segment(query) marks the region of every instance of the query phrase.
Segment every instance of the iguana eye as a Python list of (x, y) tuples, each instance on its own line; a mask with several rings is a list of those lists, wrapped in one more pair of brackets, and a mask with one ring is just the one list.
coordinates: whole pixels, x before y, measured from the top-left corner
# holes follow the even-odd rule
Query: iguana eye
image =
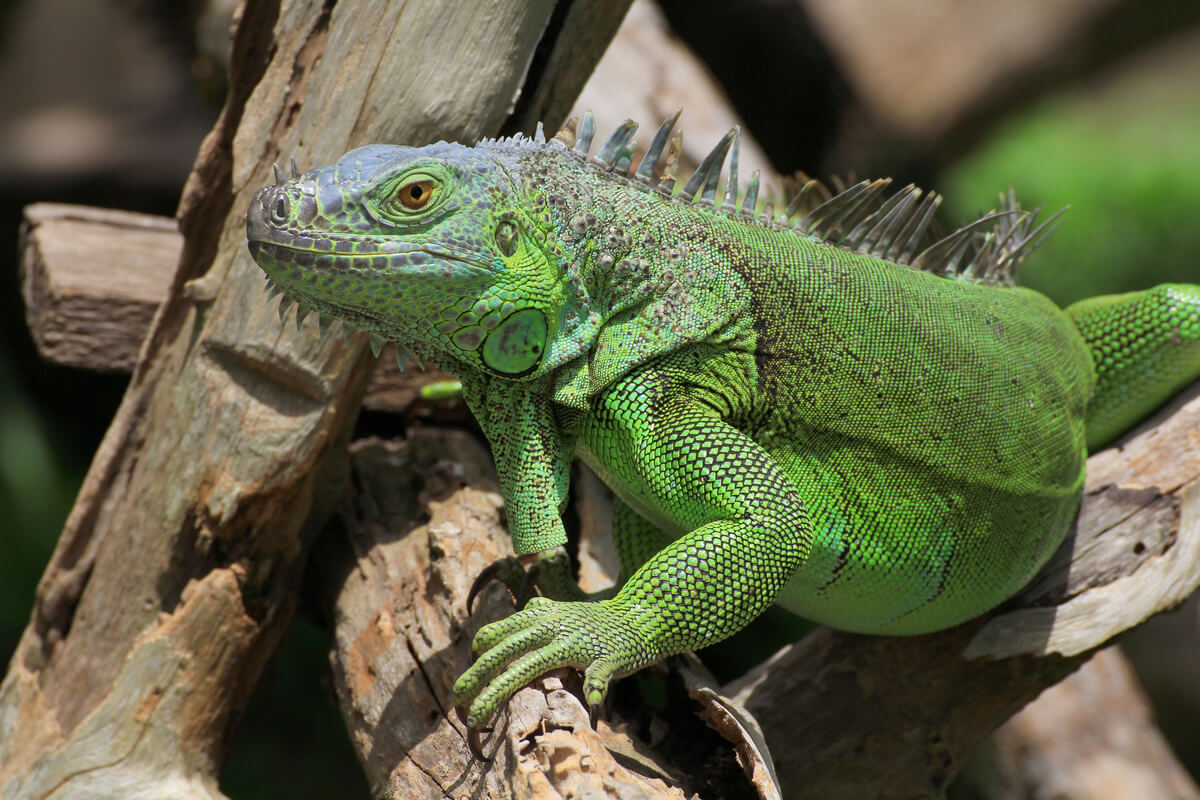
[(498, 224), (495, 236), (498, 247), (505, 256), (511, 256), (516, 252), (518, 240), (518, 229), (516, 224), (510, 220), (503, 220)]
[(397, 191), (397, 198), (401, 205), (410, 210), (417, 211), (427, 206), (434, 194), (435, 184), (430, 180), (419, 180), (404, 185)]

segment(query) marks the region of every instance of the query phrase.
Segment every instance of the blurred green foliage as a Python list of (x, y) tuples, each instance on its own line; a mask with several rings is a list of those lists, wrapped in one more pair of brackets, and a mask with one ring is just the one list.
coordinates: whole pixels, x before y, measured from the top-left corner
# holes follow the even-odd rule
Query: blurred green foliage
[(1102, 88), (1057, 95), (1001, 123), (984, 143), (956, 165), (940, 183), (949, 203), (948, 219), (965, 220), (997, 205), (997, 193), (1013, 186), (1024, 208), (1042, 207), (1045, 214), (1070, 205), (1060, 226), (1022, 268), (1021, 283), (1043, 292), (1062, 305), (1093, 295), (1130, 291), (1161, 283), (1200, 280), (1200, 228), (1195, 219), (1200, 210), (1200, 85), (1191, 69), (1157, 75), (1140, 74), (1120, 79)]
[(5, 349), (0, 348), (0, 533), (0, 657), (5, 665), (29, 618), (35, 589), (83, 476), (68, 473), (51, 448), (46, 423), (16, 380)]

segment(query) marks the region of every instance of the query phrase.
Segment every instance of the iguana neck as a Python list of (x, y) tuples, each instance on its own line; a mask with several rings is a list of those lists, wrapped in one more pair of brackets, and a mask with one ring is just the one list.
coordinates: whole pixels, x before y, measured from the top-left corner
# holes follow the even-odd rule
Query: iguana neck
[(557, 322), (557, 332), (548, 347), (542, 371), (553, 372), (556, 401), (582, 409), (589, 398), (635, 367), (663, 354), (710, 337), (741, 318), (749, 297), (742, 279), (725, 265), (714, 264), (701, 244), (721, 238), (718, 229), (737, 223), (708, 208), (666, 201), (647, 186), (623, 176), (602, 172), (580, 159), (566, 158), (557, 142), (537, 147), (528, 144), (507, 142), (485, 145), (521, 186), (531, 206), (545, 210), (546, 247), (562, 269), (563, 302)]

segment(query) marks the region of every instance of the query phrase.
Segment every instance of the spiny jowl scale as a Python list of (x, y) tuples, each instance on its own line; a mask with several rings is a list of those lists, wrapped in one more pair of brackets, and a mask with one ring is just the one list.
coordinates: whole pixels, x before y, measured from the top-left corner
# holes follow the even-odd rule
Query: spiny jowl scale
[[(737, 130), (731, 131), (680, 186), (674, 116), (659, 129), (636, 168), (633, 123), (620, 127), (592, 156), (594, 125), (589, 115), (548, 141), (543, 136), (411, 148), (376, 145), (348, 152), (336, 164), (278, 181), (258, 194), (246, 217), (251, 252), (275, 288), (302, 308), (368, 332), (374, 348), (393, 340), (454, 373), (492, 446), (515, 550), (534, 557), (534, 582), (552, 598), (482, 630), (474, 644), (481, 657), (454, 687), (475, 726), (533, 676), (560, 665), (584, 668), (588, 701), (602, 699), (607, 682), (667, 654), (697, 648), (734, 633), (774, 601), (815, 620), (868, 633), (917, 633), (956, 624), (994, 606), (1022, 586), (1058, 547), (1079, 505), (1087, 441), (1098, 446), (1200, 373), (1200, 287), (1179, 285), (1082, 303), (1063, 312), (1035, 292), (1010, 286), (1018, 262), (1049, 232), (1007, 196), (999, 211), (929, 244), (929, 228), (940, 199), (909, 186), (887, 197), (885, 181), (861, 182), (835, 194), (807, 182), (779, 215), (760, 199), (757, 174), (740, 190)], [(622, 566), (620, 589), (604, 599), (582, 597), (561, 558), (570, 461), (578, 456), (592, 466), (616, 494), (613, 532)], [(519, 584), (520, 566), (511, 562), (495, 573)]]

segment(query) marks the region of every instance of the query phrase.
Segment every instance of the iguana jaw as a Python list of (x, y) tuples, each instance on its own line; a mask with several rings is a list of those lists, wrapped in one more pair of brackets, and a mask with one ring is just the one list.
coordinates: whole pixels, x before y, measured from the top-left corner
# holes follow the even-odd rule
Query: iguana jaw
[(339, 234), (339, 242), (354, 242), (364, 253), (336, 252), (331, 248), (320, 249), (321, 231), (295, 232), (273, 224), (267, 211), (279, 198), (274, 186), (258, 193), (247, 214), (248, 247), (253, 259), (266, 274), (270, 285), (303, 310), (318, 312), (323, 316), (349, 323), (360, 329), (392, 339), (408, 339), (410, 325), (403, 324), (405, 317), (413, 315), (401, 306), (390, 309), (370, 293), (361, 293), (362, 281), (384, 286), (395, 281), (408, 285), (435, 282), (445, 289), (456, 286), (464, 290), (485, 283), (491, 272), (467, 255), (433, 244), (424, 247), (407, 242)]

